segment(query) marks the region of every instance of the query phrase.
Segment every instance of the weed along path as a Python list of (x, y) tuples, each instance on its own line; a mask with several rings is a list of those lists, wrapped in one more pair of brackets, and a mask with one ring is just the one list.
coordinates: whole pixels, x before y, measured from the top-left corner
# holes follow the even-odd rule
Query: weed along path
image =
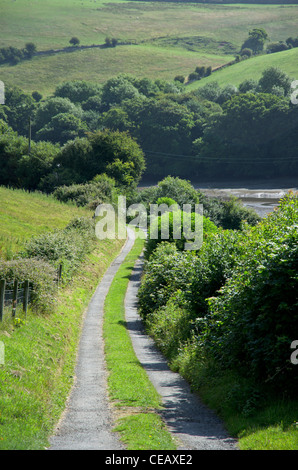
[(177, 441), (179, 449), (200, 450), (237, 450), (237, 441), (228, 435), (221, 422), (213, 412), (203, 405), (197, 396), (190, 391), (190, 387), (180, 375), (170, 370), (165, 359), (155, 346), (154, 341), (144, 333), (143, 323), (137, 312), (137, 293), (140, 281), (143, 263), (142, 256), (136, 263), (129, 282), (125, 299), (125, 311), (127, 325), (131, 338), (134, 350), (138, 359), (146, 371), (152, 383), (162, 398), (163, 408), (160, 413), (166, 425)]
[(74, 385), (64, 413), (57, 427), (55, 435), (51, 437), (49, 450), (122, 450), (123, 446), (118, 439), (116, 433), (112, 431), (113, 423), (108, 397), (106, 384), (107, 380), (107, 375), (104, 357), (104, 342), (102, 336), (102, 329), (104, 306), (104, 301), (116, 272), (134, 244), (134, 237), (130, 233), (126, 242), (117, 258), (112, 262), (103, 277), (85, 313), (78, 353)]

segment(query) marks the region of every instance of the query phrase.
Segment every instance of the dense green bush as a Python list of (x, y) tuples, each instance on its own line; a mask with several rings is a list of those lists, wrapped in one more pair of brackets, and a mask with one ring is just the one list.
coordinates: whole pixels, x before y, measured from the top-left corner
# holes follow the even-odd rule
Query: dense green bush
[(116, 193), (115, 184), (115, 180), (103, 174), (96, 176), (93, 180), (88, 183), (82, 184), (76, 184), (68, 186), (64, 185), (57, 188), (53, 193), (54, 197), (63, 202), (73, 202), (79, 206), (87, 206), (94, 208), (99, 204), (105, 202), (112, 201)]
[(254, 209), (250, 208), (244, 206), (241, 200), (234, 197), (232, 197), (227, 200), (223, 200), (216, 197), (208, 197), (199, 191), (198, 190), (200, 202), (203, 204), (203, 212), (206, 217), (210, 218), (215, 225), (220, 226), (225, 229), (233, 229), (241, 230), (244, 221), (253, 226), (261, 220), (261, 218)]
[[(283, 394), (296, 394), (298, 387), (298, 380), (294, 364), (290, 362), (292, 341), (296, 340), (295, 333), (298, 329), (298, 224), (298, 197), (291, 194), (281, 201), (280, 207), (255, 226), (244, 224), (242, 230), (219, 230), (215, 233), (210, 233), (198, 253), (180, 252), (174, 244), (160, 243), (146, 263), (139, 294), (139, 307), (148, 329), (161, 349), (172, 362), (173, 367), (183, 367), (192, 383), (198, 380), (198, 375), (194, 368), (209, 364), (215, 364), (217, 372), (230, 370), (237, 371), (238, 376), (260, 387), (268, 387)], [(241, 406), (248, 412), (249, 401), (246, 397)]]
[(241, 240), (242, 245), (238, 247), (238, 260), (235, 264), (233, 273), (222, 288), (220, 295), (209, 300), (209, 313), (205, 320), (205, 325), (199, 340), (208, 354), (224, 367), (233, 367), (263, 383), (267, 381), (273, 386), (283, 387), (284, 391), (297, 390), (298, 383), (297, 376), (290, 361), (290, 347), (298, 327), (298, 275), (298, 232), (297, 228), (298, 214), (298, 197), (289, 196), (282, 201), (279, 209), (253, 228), (249, 228)]
[(158, 347), (169, 360), (174, 359), (179, 350), (190, 338), (195, 325), (194, 320), (194, 316), (186, 304), (185, 306), (180, 291), (170, 297), (167, 303), (156, 310), (152, 312), (150, 312), (146, 318), (146, 327), (151, 336), (153, 336)]
[(94, 221), (91, 219), (80, 218), (73, 221), (63, 230), (57, 230), (53, 232), (48, 232), (33, 238), (28, 241), (23, 252), (23, 256), (29, 258), (37, 258), (48, 262), (57, 269), (61, 263), (62, 265), (63, 280), (69, 280), (84, 259), (87, 253), (91, 252), (94, 246), (96, 240), (95, 236)]
[(234, 248), (236, 243), (243, 237), (242, 232), (221, 230), (209, 234), (199, 251), (195, 253), (179, 252), (175, 246), (164, 242), (159, 245), (152, 254), (145, 266), (145, 272), (139, 292), (139, 305), (147, 327), (160, 348), (169, 358), (173, 359), (179, 348), (192, 339), (193, 335), (198, 333), (201, 328), (201, 320), (208, 312), (208, 297), (218, 295), (219, 290), (230, 276), (237, 261), (237, 252)]
[(178, 251), (176, 245), (166, 242), (161, 242), (151, 255), (150, 260), (146, 263), (142, 282), (138, 294), (138, 301), (140, 312), (143, 318), (151, 312), (165, 305), (170, 297), (178, 290), (186, 290), (190, 284), (194, 268), (195, 256), (193, 252), (184, 252)]
[[(170, 212), (168, 211), (155, 218), (155, 219), (149, 228), (149, 235), (146, 241), (144, 255), (146, 259), (148, 259), (159, 243), (166, 237), (167, 241), (175, 244), (180, 251), (184, 251), (186, 242), (203, 242), (203, 240), (209, 233), (213, 233), (217, 231), (217, 228), (211, 220), (201, 215), (191, 211), (190, 218), (190, 225), (191, 233), (186, 232), (184, 225), (189, 215), (178, 209), (175, 211)], [(158, 238), (153, 238), (154, 228), (157, 232)], [(181, 221), (181, 230), (179, 231), (179, 221)], [(176, 230), (178, 229), (179, 232), (177, 236)]]
[(34, 258), (30, 259), (24, 258), (22, 259), (7, 261), (1, 260), (0, 265), (0, 278), (5, 279), (7, 283), (12, 282), (16, 279), (21, 283), (26, 280), (30, 280), (31, 296), (31, 304), (32, 308), (40, 313), (52, 313), (55, 303), (57, 291), (56, 281), (57, 273), (56, 269), (52, 265), (45, 261)]

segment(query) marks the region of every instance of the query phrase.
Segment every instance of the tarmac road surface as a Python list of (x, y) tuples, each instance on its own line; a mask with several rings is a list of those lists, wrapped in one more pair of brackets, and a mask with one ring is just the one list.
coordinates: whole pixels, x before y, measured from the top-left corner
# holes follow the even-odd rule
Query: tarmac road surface
[[(78, 353), (74, 384), (66, 408), (53, 436), (51, 437), (49, 450), (126, 450), (116, 433), (112, 431), (113, 423), (112, 413), (107, 394), (107, 375), (104, 357), (104, 345), (102, 335), (103, 312), (105, 299), (112, 281), (119, 267), (132, 247), (134, 242), (133, 232), (129, 231), (127, 240), (121, 252), (108, 269), (102, 279), (90, 303), (85, 315)], [(143, 332), (143, 325), (137, 311), (136, 296), (141, 274), (143, 261), (141, 257), (136, 264), (129, 283), (125, 301), (127, 327), (135, 350), (136, 355), (147, 372), (150, 379), (162, 398), (163, 408), (161, 415), (169, 429), (177, 440), (179, 449), (200, 450), (237, 450), (237, 442), (228, 435), (219, 419), (208, 409), (202, 404), (197, 396), (190, 392), (190, 388), (180, 375), (170, 370), (165, 359), (157, 350), (152, 340)]]

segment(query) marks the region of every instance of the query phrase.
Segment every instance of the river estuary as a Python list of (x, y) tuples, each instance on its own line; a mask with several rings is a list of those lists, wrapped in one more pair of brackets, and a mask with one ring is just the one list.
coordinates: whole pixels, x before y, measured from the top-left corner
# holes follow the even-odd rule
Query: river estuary
[[(278, 206), (280, 199), (291, 191), (296, 192), (298, 191), (298, 179), (279, 179), (277, 180), (260, 180), (255, 182), (251, 181), (245, 181), (207, 182), (191, 181), (192, 185), (208, 196), (217, 197), (223, 199), (227, 199), (233, 196), (240, 198), (245, 206), (252, 207), (261, 217), (265, 217), (269, 213), (273, 211), (274, 207)], [(142, 188), (154, 185), (158, 183), (150, 181), (140, 185)]]
[(193, 186), (208, 196), (219, 197), (225, 199), (234, 196), (240, 198), (245, 206), (252, 207), (262, 217), (273, 211), (275, 207), (279, 205), (279, 200), (291, 191), (296, 192), (298, 191), (298, 183), (297, 179), (293, 180), (286, 179), (288, 180), (280, 180), (249, 182), (245, 181), (229, 182), (217, 182), (203, 183), (192, 181)]

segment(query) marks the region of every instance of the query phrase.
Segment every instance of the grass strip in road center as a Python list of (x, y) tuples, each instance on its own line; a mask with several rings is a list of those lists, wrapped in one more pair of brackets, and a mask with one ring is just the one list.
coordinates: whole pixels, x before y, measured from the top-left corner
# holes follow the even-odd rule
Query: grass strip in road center
[(136, 238), (133, 248), (123, 262), (114, 278), (105, 301), (105, 313), (103, 330), (104, 334), (106, 362), (109, 374), (108, 379), (108, 387), (110, 399), (115, 406), (117, 421), (115, 431), (119, 432), (121, 439), (129, 450), (175, 450), (176, 446), (172, 436), (167, 429), (158, 413), (161, 408), (161, 398), (150, 381), (145, 371), (136, 357), (126, 325), (124, 301), (129, 279), (135, 263), (144, 248), (144, 240)]

